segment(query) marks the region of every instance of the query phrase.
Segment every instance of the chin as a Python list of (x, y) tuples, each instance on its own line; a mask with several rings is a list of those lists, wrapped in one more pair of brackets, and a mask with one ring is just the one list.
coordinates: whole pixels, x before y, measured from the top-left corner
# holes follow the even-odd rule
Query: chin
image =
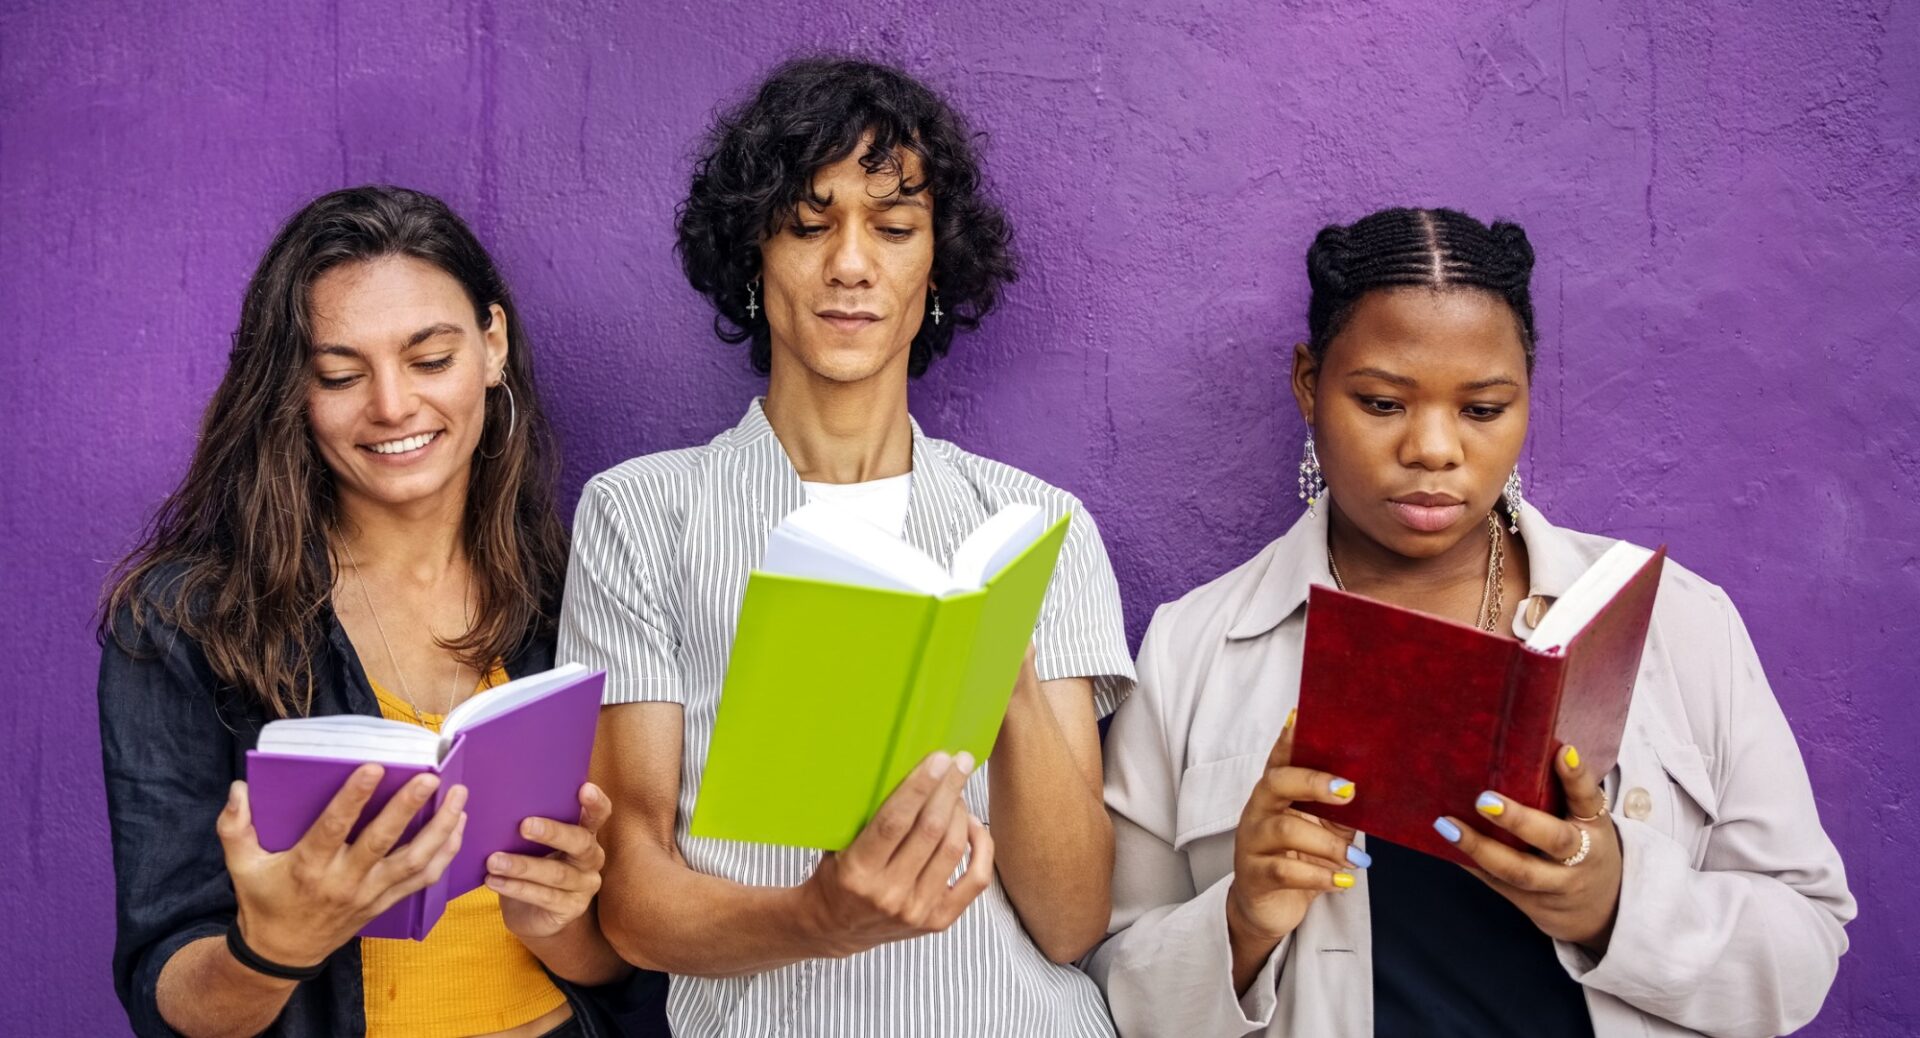
[(805, 351), (801, 357), (802, 363), (815, 377), (838, 383), (855, 383), (865, 381), (881, 373), (897, 355), (904, 356), (904, 348), (896, 353), (877, 348), (841, 347)]

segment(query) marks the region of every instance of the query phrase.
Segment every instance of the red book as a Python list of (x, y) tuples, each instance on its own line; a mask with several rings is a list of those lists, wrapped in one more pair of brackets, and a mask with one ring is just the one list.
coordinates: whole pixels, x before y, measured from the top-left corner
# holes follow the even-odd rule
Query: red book
[(1574, 745), (1589, 772), (1603, 775), (1615, 765), (1665, 554), (1619, 542), (1555, 602), (1525, 642), (1320, 585), (1310, 591), (1293, 761), (1356, 782), (1355, 801), (1341, 806), (1297, 803), (1296, 808), (1427, 853), (1467, 864), (1468, 859), (1434, 831), (1433, 821), (1446, 814), (1514, 847), (1529, 849), (1474, 810), (1476, 796), (1491, 789), (1518, 803), (1563, 815), (1564, 800), (1552, 759), (1562, 744)]

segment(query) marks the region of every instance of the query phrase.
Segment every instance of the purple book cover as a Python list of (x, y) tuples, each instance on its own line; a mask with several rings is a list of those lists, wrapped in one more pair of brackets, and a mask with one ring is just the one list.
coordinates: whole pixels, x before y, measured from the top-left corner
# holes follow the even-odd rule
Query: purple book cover
[[(533, 815), (571, 823), (579, 820), (578, 790), (586, 779), (605, 672), (583, 673), (506, 712), (465, 726), (437, 769), (390, 764), (354, 828), (353, 839), (411, 776), (432, 769), (442, 777), (440, 790), (403, 833), (402, 843), (413, 837), (455, 783), (468, 786), (467, 824), (459, 853), (436, 883), (394, 904), (360, 931), (359, 937), (424, 939), (450, 900), (481, 886), (486, 876), (486, 857), (496, 852), (543, 856), (552, 850), (519, 836), (520, 821)], [(361, 761), (248, 752), (248, 779), (256, 832), (263, 848), (276, 853), (294, 846)]]

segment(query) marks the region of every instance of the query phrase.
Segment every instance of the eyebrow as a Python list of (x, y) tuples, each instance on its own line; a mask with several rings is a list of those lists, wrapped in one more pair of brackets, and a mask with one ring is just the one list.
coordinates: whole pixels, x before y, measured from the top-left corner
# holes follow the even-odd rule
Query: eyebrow
[[(1411, 377), (1369, 367), (1350, 371), (1348, 377), (1369, 377), (1407, 388), (1418, 387), (1418, 381)], [(1509, 376), (1499, 375), (1460, 384), (1458, 390), (1471, 392), (1499, 386), (1519, 387), (1519, 382)]]
[(870, 207), (878, 210), (885, 211), (901, 206), (909, 206), (925, 210), (929, 207), (920, 197), (896, 194), (875, 199), (869, 202)]
[[(402, 347), (402, 351), (413, 348), (432, 338), (449, 333), (457, 334), (461, 331), (457, 326), (444, 322), (439, 322), (417, 330), (410, 335)], [(362, 351), (346, 345), (335, 343), (320, 343), (315, 345), (314, 352), (319, 355), (343, 356), (354, 359), (364, 359), (365, 355)]]

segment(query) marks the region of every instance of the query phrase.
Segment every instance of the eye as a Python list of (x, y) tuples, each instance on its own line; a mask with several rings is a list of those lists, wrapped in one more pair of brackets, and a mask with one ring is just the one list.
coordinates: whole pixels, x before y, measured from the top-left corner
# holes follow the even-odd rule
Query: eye
[(1506, 412), (1506, 405), (1470, 405), (1463, 409), (1463, 414), (1472, 419), (1484, 422), (1494, 420)]
[(355, 382), (360, 376), (353, 374), (337, 377), (331, 377), (315, 374), (315, 380), (321, 388), (329, 390), (338, 390), (346, 388)]
[(1398, 402), (1389, 398), (1362, 395), (1357, 398), (1364, 409), (1370, 413), (1378, 415), (1388, 415), (1396, 413), (1402, 409)]
[(805, 224), (797, 221), (789, 225), (790, 232), (797, 238), (806, 239), (816, 238), (827, 229), (825, 224)]
[(891, 240), (898, 241), (904, 241), (910, 239), (916, 231), (911, 227), (880, 227), (880, 233)]
[(452, 353), (438, 358), (423, 361), (416, 364), (420, 369), (427, 372), (437, 372), (445, 370), (453, 364), (454, 358)]

